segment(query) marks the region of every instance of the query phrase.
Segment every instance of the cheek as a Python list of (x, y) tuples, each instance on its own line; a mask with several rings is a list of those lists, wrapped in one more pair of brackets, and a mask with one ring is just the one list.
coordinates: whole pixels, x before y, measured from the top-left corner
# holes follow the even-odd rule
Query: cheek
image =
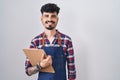
[(46, 19), (43, 17), (41, 18), (41, 22), (45, 22)]
[(45, 24), (45, 20), (42, 19), (41, 21), (44, 25)]
[(58, 18), (56, 21), (57, 24), (58, 20)]

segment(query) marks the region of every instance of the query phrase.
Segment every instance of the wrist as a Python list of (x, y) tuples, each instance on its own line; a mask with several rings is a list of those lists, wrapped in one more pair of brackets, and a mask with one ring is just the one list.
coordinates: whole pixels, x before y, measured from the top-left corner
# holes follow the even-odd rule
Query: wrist
[(39, 64), (38, 62), (36, 66), (39, 71), (42, 69), (41, 64), (40, 66), (40, 62)]

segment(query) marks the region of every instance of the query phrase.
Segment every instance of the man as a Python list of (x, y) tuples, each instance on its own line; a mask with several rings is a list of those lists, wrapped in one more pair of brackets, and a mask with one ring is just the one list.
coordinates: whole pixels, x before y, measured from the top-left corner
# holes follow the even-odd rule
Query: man
[[(67, 63), (68, 79), (71, 80), (75, 80), (76, 76), (75, 66), (74, 61), (74, 52), (71, 39), (70, 37), (62, 33), (57, 30), (56, 31), (56, 27), (58, 22), (58, 14), (60, 9), (56, 4), (52, 3), (50, 3), (43, 5), (41, 8), (41, 14), (42, 12), (41, 20), (44, 27), (44, 32), (37, 36), (33, 39), (32, 39), (30, 47), (31, 48), (43, 49), (46, 53), (48, 56), (45, 58), (35, 66), (32, 66), (29, 60), (30, 59), (27, 59), (25, 64), (26, 68), (26, 71), (27, 75), (31, 76), (32, 74), (39, 73), (38, 76), (38, 80), (67, 80), (66, 75), (66, 61)], [(43, 68), (45, 68), (49, 66), (52, 65), (55, 71), (55, 73), (51, 73), (43, 72), (39, 71)]]

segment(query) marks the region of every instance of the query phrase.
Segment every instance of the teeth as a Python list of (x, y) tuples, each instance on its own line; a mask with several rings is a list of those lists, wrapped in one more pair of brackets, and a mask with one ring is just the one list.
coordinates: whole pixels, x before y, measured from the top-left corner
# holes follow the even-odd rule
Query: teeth
[(52, 24), (52, 22), (48, 22), (48, 24)]

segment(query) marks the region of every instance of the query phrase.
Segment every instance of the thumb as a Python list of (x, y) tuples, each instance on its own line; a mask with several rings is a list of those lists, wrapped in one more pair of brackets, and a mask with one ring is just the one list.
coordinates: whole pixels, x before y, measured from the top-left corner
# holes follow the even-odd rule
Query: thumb
[(49, 61), (51, 58), (51, 56), (49, 54), (46, 59), (47, 60)]
[(44, 59), (45, 55), (43, 55), (45, 54), (41, 55), (41, 61)]

